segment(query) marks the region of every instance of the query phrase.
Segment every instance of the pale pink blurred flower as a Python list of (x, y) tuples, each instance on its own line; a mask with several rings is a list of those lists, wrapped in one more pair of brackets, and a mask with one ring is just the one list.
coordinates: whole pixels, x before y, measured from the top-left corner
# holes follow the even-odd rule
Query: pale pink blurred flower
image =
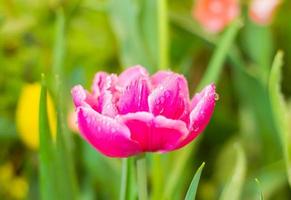
[(75, 112), (72, 110), (70, 110), (67, 117), (68, 128), (72, 131), (74, 132), (78, 132), (79, 131), (77, 123), (77, 116), (76, 112)]
[(263, 25), (267, 25), (271, 23), (276, 9), (281, 2), (281, 0), (252, 0), (249, 9), (249, 15), (252, 20), (253, 21), (258, 24)]
[(108, 74), (104, 72), (100, 72), (96, 74), (94, 79), (91, 93), (87, 91), (80, 85), (75, 86), (72, 90), (72, 95), (76, 108), (78, 124), (81, 136), (101, 153), (111, 157), (126, 157), (145, 152), (168, 152), (185, 146), (200, 134), (204, 130), (210, 119), (214, 110), (216, 98), (215, 85), (213, 84), (207, 86), (190, 100), (187, 82), (183, 76), (169, 71), (160, 71), (150, 77), (146, 69), (140, 66), (134, 66), (126, 70), (118, 76), (114, 74)]
[(215, 33), (221, 31), (237, 17), (240, 13), (240, 9), (239, 5), (238, 0), (196, 0), (194, 5), (193, 12), (193, 16), (203, 27), (206, 31)]

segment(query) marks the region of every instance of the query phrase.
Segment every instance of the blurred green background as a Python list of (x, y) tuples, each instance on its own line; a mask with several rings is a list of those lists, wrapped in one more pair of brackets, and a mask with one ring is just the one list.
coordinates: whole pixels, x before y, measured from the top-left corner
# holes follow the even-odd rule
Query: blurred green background
[[(89, 88), (94, 75), (99, 70), (118, 73), (124, 68), (137, 64), (143, 65), (152, 73), (160, 69), (166, 68), (183, 74), (187, 77), (191, 93), (193, 95), (208, 69), (214, 65), (222, 68), (216, 75), (217, 88), (220, 98), (217, 104), (213, 118), (206, 130), (193, 145), (173, 153), (148, 155), (149, 167), (149, 185), (152, 199), (183, 199), (197, 167), (206, 162), (199, 185), (197, 198), (205, 200), (224, 198), (227, 193), (235, 195), (227, 199), (260, 199), (260, 190), (266, 199), (291, 199), (291, 192), (286, 167), (290, 170), (289, 160), (291, 139), (282, 133), (291, 133), (290, 128), (286, 128), (291, 122), (291, 101), (287, 99), (291, 96), (291, 1), (285, 0), (279, 8), (272, 24), (267, 26), (259, 26), (249, 20), (247, 14), (248, 2), (241, 2), (241, 27), (233, 25), (223, 33), (212, 35), (204, 32), (191, 16), (193, 0), (168, 1), (142, 0), (50, 0), (46, 1), (32, 0), (1, 0), (0, 5), (0, 199), (40, 199), (39, 176), (39, 150), (31, 148), (19, 137), (20, 131), (16, 121), (21, 92), (26, 84), (40, 82), (41, 73), (45, 73), (49, 79), (49, 88), (53, 91), (53, 79), (56, 72), (60, 73), (62, 88), (60, 96), (65, 101), (63, 123), (67, 127), (67, 115), (73, 108), (69, 89), (76, 84), (81, 84)], [(121, 160), (104, 157), (94, 150), (72, 131), (67, 131), (69, 152), (72, 156), (71, 167), (76, 180), (77, 199), (118, 199), (121, 173)], [(281, 87), (286, 109), (279, 109), (275, 99), (281, 94), (274, 94), (272, 76), (269, 79), (272, 63), (278, 49), (284, 51), (282, 74), (282, 82), (277, 82), (274, 88)], [(27, 101), (26, 112), (20, 114), (21, 118), (32, 118), (33, 114), (29, 109), (35, 105)], [(213, 60), (216, 54), (225, 50), (220, 62)], [(61, 107), (55, 99), (55, 107)], [(57, 96), (52, 92), (53, 100)], [(259, 179), (259, 185), (254, 179)]]

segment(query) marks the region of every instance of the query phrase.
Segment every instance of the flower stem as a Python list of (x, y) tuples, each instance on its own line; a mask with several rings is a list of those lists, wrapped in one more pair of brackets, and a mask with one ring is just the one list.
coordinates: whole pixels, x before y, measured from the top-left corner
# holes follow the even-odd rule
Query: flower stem
[(128, 158), (126, 158), (122, 160), (122, 174), (121, 181), (120, 196), (120, 200), (125, 200), (127, 195), (128, 183), (127, 185), (128, 177)]
[(138, 192), (139, 200), (146, 200), (148, 199), (147, 188), (147, 181), (146, 164), (146, 159), (145, 154), (141, 154), (143, 155), (138, 156), (136, 162), (137, 176), (137, 180)]

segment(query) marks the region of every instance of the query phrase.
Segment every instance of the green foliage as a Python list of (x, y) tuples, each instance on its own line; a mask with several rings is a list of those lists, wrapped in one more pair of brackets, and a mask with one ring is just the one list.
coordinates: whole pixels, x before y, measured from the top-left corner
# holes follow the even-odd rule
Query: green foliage
[(41, 199), (46, 200), (59, 198), (59, 190), (57, 185), (58, 183), (56, 177), (57, 177), (56, 170), (56, 164), (55, 159), (56, 155), (55, 146), (52, 139), (50, 129), (48, 124), (47, 103), (47, 89), (45, 77), (43, 75), (42, 80), (42, 86), (40, 98), (39, 119), (39, 131), (40, 137), (39, 135), (40, 153), (40, 177)]
[(245, 178), (246, 172), (246, 165), (247, 165), (246, 161), (246, 157), (244, 152), (242, 148), (239, 144), (235, 144), (235, 146), (236, 156), (233, 158), (236, 158), (235, 165), (234, 163), (233, 171), (231, 176), (225, 185), (221, 195), (219, 199), (224, 200), (236, 200), (240, 199), (241, 193)]
[(205, 163), (202, 163), (202, 164), (197, 170), (193, 178), (188, 190), (186, 194), (185, 200), (195, 200), (196, 196), (196, 192), (197, 192), (198, 185), (202, 171), (204, 167)]
[(281, 74), (283, 63), (283, 52), (279, 51), (275, 56), (269, 80), (269, 87), (270, 97), (272, 105), (272, 109), (276, 125), (277, 131), (279, 135), (281, 140), (282, 148), (283, 153), (286, 166), (286, 169), (288, 177), (289, 184), (291, 187), (291, 151), (290, 140), (291, 130), (288, 115), (289, 113), (288, 108), (285, 102), (282, 94), (280, 90)]
[[(42, 1), (30, 0), (29, 2), (16, 0), (0, 2), (0, 199), (15, 199), (10, 196), (20, 191), (25, 191), (23, 185), (27, 184), (29, 189), (25, 199), (134, 199), (138, 198), (137, 177), (134, 157), (123, 160), (107, 158), (97, 152), (77, 135), (67, 128), (67, 117), (73, 106), (70, 94), (71, 85), (82, 84), (89, 88), (94, 74), (100, 70), (117, 73), (127, 67), (137, 64), (144, 65), (152, 74), (159, 69), (170, 69), (184, 74), (188, 81), (191, 95), (210, 82), (215, 82), (220, 96), (214, 115), (205, 131), (194, 143), (178, 151), (166, 154), (147, 154), (148, 174), (147, 178), (148, 198), (153, 200), (164, 199), (180, 199), (184, 198), (209, 200), (214, 199), (290, 199), (291, 171), (290, 123), (291, 115), (290, 90), (291, 54), (290, 1), (283, 1), (282, 6), (277, 9), (273, 23), (265, 26), (258, 25), (252, 22), (247, 15), (248, 3), (244, 2), (241, 11), (241, 16), (221, 33), (213, 34), (206, 32), (192, 15), (193, 0), (170, 1), (162, 0), (126, 0)], [(28, 82), (40, 82), (40, 73), (46, 73), (46, 78), (42, 82), (39, 110), (39, 136), (40, 147), (38, 152), (30, 150), (24, 146), (18, 136), (18, 126), (15, 121), (15, 114), (22, 85)], [(48, 124), (46, 101), (48, 87), (54, 99), (58, 123), (56, 140), (52, 139)], [(193, 177), (193, 166), (203, 162), (208, 163), (201, 177), (202, 165)], [(7, 163), (12, 167), (7, 171), (3, 170)], [(276, 54), (272, 65), (272, 59), (277, 49), (283, 49)], [(21, 177), (24, 180), (22, 186), (17, 185)], [(283, 51), (285, 55), (283, 68)]]

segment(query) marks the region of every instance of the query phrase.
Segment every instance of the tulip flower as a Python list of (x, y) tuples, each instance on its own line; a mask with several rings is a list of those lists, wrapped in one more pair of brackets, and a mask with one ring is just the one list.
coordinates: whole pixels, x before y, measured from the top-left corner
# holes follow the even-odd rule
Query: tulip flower
[(71, 91), (77, 114), (77, 121), (81, 136), (95, 148), (103, 154), (110, 157), (127, 157), (145, 152), (166, 152), (181, 148), (189, 143), (195, 138), (204, 130), (210, 119), (214, 110), (216, 98), (215, 85), (211, 84), (207, 86), (190, 100), (187, 82), (183, 76), (169, 71), (160, 71), (150, 77), (145, 68), (137, 65), (126, 70), (118, 76), (114, 74), (108, 74), (104, 72), (98, 72), (95, 76), (92, 88), (92, 92), (89, 92), (80, 85), (75, 86)]
[(229, 24), (240, 14), (240, 10), (238, 0), (196, 0), (195, 3), (193, 10), (193, 16), (203, 27), (206, 31), (214, 33), (222, 31), (225, 27)]
[(250, 6), (249, 11), (249, 15), (251, 19), (251, 20), (260, 25), (267, 25), (271, 23), (274, 13), (277, 7), (281, 2), (281, 0), (252, 0)]
[[(16, 113), (16, 122), (18, 131), (21, 139), (27, 147), (34, 150), (38, 149), (39, 145), (39, 128), (38, 124), (39, 118), (39, 101), (40, 97), (41, 87), (39, 83), (35, 83), (33, 84), (25, 84), (22, 89), (18, 102)], [(53, 138), (56, 134), (56, 117), (55, 110), (51, 96), (48, 93), (47, 98), (47, 104), (49, 123)]]

